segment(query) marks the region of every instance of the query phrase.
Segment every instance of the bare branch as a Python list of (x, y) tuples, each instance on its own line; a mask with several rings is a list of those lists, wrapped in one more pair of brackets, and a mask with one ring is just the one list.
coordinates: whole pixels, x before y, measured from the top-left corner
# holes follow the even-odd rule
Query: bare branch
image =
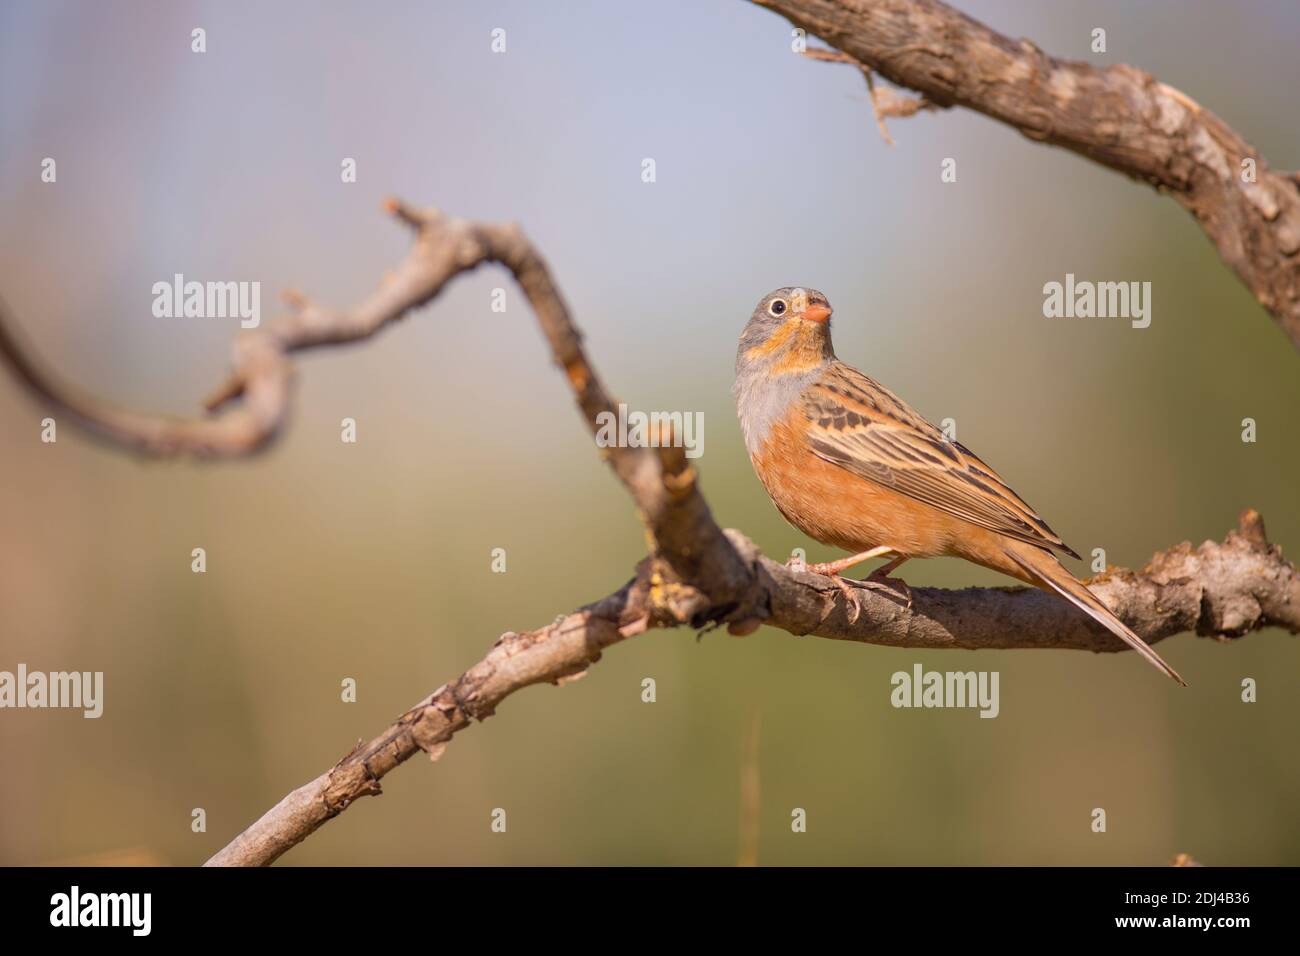
[(600, 657), (603, 648), (624, 638), (617, 624), (628, 588), (603, 602), (581, 610), (548, 627), (525, 634), (503, 634), (486, 657), (456, 680), (440, 687), (368, 743), (356, 747), (329, 771), (291, 793), (204, 865), (237, 866), (268, 865), (361, 797), (381, 793), (380, 778), (423, 749), (436, 761), (452, 737), (474, 719), (485, 720), (506, 696), (531, 684), (575, 679)]
[[(447, 217), (435, 210), (419, 210), (390, 199), (385, 207), (416, 233), (412, 249), (374, 294), (342, 313), (319, 306), (297, 292), (287, 295), (292, 311), (260, 329), (242, 334), (237, 342), (234, 372), (206, 403), (214, 411), (242, 397), (242, 405), (208, 419), (177, 419), (123, 411), (59, 383), (22, 349), (9, 317), (0, 315), (0, 351), (32, 393), (96, 436), (148, 456), (183, 454), (226, 457), (245, 455), (262, 448), (277, 434), (289, 411), (292, 372), (288, 354), (311, 347), (364, 340), (438, 295), (452, 278), (494, 261), (507, 267), (530, 302), (556, 363), (564, 371), (588, 430), (596, 434), (601, 413), (617, 416), (617, 406), (586, 357), (579, 334), (540, 254), (516, 225), (483, 224)], [(601, 452), (629, 492), (650, 534), (667, 585), (658, 593), (669, 610), (689, 616), (704, 610), (702, 594), (680, 583), (705, 576), (720, 594), (740, 588), (746, 579), (739, 557), (728, 547), (696, 486), (696, 475), (680, 448), (608, 447)]]
[(874, 70), (894, 84), (914, 90), (937, 107), (969, 107), (1017, 129), (1028, 138), (1063, 147), (1170, 193), (1198, 222), (1226, 262), (1276, 320), (1293, 344), (1300, 349), (1300, 183), (1296, 174), (1272, 170), (1254, 148), (1224, 122), (1183, 93), (1128, 65), (1097, 68), (1086, 63), (1049, 57), (1029, 40), (1008, 38), (937, 0), (754, 0), (835, 47), (861, 68)]
[[(406, 712), (382, 734), (348, 754), (333, 769), (294, 791), (206, 863), (212, 866), (268, 865), (362, 796), (380, 794), (380, 778), (422, 749), (436, 760), (456, 732), (491, 715), (507, 696), (527, 686), (577, 679), (611, 645), (642, 631), (646, 620), (663, 627), (699, 624), (687, 617), (676, 621), (663, 614), (656, 560), (648, 557), (638, 568), (637, 578), (616, 593), (541, 630), (503, 635), (483, 660)], [(912, 610), (873, 591), (855, 591), (850, 598), (828, 577), (791, 570), (760, 555), (751, 541), (731, 530), (727, 534), (754, 574), (738, 620), (762, 620), (795, 634), (910, 648), (1068, 648), (1107, 652), (1125, 650), (1125, 644), (1062, 601), (1030, 588), (975, 588), (958, 591), (914, 587)], [(1094, 583), (1097, 593), (1149, 643), (1186, 630), (1224, 640), (1273, 625), (1300, 633), (1300, 575), (1266, 539), (1259, 514), (1248, 510), (1224, 543), (1206, 542), (1194, 550), (1187, 543), (1158, 554), (1141, 571), (1112, 570)]]
[[(1124, 650), (1127, 646), (1093, 621), (1046, 592), (1030, 588), (945, 589), (911, 588), (914, 600), (911, 611), (876, 591), (855, 591), (848, 599), (828, 578), (792, 570), (756, 553), (753, 545), (737, 533), (729, 531), (742, 553), (753, 556), (770, 615), (765, 621), (792, 633), (898, 647), (987, 649), (998, 648), (1065, 648), (1103, 652)], [(1157, 554), (1138, 572), (1115, 568), (1088, 582), (1091, 589), (1149, 644), (1185, 631), (1226, 640), (1273, 625), (1300, 634), (1300, 577), (1278, 548), (1266, 542), (1261, 516), (1249, 508), (1223, 543), (1207, 541), (1194, 549), (1188, 542)]]

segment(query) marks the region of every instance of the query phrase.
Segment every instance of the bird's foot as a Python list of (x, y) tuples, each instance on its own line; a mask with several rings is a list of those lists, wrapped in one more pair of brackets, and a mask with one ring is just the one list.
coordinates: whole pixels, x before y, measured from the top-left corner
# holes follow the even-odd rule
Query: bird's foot
[(854, 589), (868, 589), (874, 586), (864, 581), (860, 581), (837, 574), (827, 575), (841, 593), (847, 611), (849, 624), (855, 623), (860, 615), (860, 607), (853, 598)]
[[(803, 570), (831, 578), (850, 606), (857, 607), (850, 597), (853, 589), (882, 590), (893, 596), (902, 598), (908, 611), (913, 607), (913, 597), (910, 587), (900, 578), (890, 577), (889, 573), (909, 559), (895, 548), (883, 546), (835, 561), (798, 566), (793, 557), (787, 566), (797, 570)], [(848, 578), (841, 574), (842, 570), (886, 554), (896, 555), (893, 559), (863, 579)]]
[(884, 575), (877, 571), (863, 579), (855, 579), (839, 575), (828, 575), (846, 596), (851, 593), (852, 589), (877, 590), (886, 592), (891, 596), (901, 598), (905, 603), (905, 607), (910, 610), (913, 603), (911, 589), (904, 580)]

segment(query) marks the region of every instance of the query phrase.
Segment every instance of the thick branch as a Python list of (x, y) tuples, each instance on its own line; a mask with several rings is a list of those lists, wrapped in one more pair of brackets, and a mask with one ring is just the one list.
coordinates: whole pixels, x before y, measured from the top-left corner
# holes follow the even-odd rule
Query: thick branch
[(892, 82), (920, 93), (930, 105), (969, 107), (1017, 129), (1027, 137), (1066, 148), (1172, 194), (1196, 219), (1226, 262), (1300, 349), (1300, 184), (1294, 174), (1271, 170), (1256, 150), (1224, 122), (1183, 93), (1128, 65), (1098, 68), (1086, 63), (1050, 57), (1028, 40), (1012, 40), (936, 0), (752, 0), (774, 10)]
[[(503, 635), (482, 661), (417, 704), (374, 740), (353, 750), (331, 770), (290, 794), (206, 863), (213, 866), (268, 865), (360, 797), (379, 794), (381, 777), (423, 749), (436, 761), (456, 732), (491, 715), (508, 694), (540, 682), (561, 683), (581, 676), (605, 648), (643, 629), (640, 622), (652, 619), (658, 627), (693, 624), (664, 617), (656, 591), (663, 587), (654, 559), (641, 563), (636, 578), (620, 591), (541, 630)], [(947, 590), (915, 587), (912, 610), (873, 591), (854, 591), (850, 598), (828, 577), (791, 570), (759, 554), (754, 544), (737, 531), (726, 532), (751, 573), (748, 592), (737, 619), (742, 623), (761, 620), (796, 634), (912, 648), (1069, 648), (1102, 651), (1122, 651), (1126, 646), (1065, 602), (1028, 588)], [(1259, 514), (1249, 510), (1223, 543), (1184, 544), (1157, 554), (1141, 571), (1112, 570), (1093, 583), (1098, 594), (1150, 643), (1186, 630), (1225, 640), (1272, 625), (1300, 633), (1300, 575), (1265, 538)]]
[[(855, 591), (847, 601), (832, 582), (817, 575), (795, 572), (755, 552), (753, 544), (730, 531), (742, 553), (752, 556), (770, 616), (766, 621), (792, 633), (900, 647), (985, 649), (1000, 648), (1065, 648), (1105, 652), (1126, 650), (1127, 645), (1061, 600), (1041, 590), (1024, 588), (946, 589), (912, 588), (914, 603), (910, 611), (876, 591)], [(1226, 640), (1272, 625), (1300, 634), (1300, 576), (1278, 547), (1268, 544), (1260, 515), (1248, 509), (1223, 543), (1207, 541), (1194, 549), (1188, 542), (1159, 553), (1140, 571), (1113, 569), (1089, 582), (1091, 589), (1149, 644), (1185, 631)]]

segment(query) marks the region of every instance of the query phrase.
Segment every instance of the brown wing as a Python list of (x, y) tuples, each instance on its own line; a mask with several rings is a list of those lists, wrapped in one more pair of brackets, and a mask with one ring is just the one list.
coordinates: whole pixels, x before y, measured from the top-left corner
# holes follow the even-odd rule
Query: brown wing
[(814, 454), (865, 479), (984, 528), (1023, 541), (1078, 557), (1050, 528), (990, 467), (959, 443), (951, 441), (889, 390), (852, 367), (836, 361), (820, 381), (804, 393), (803, 410), (810, 422), (809, 441)]

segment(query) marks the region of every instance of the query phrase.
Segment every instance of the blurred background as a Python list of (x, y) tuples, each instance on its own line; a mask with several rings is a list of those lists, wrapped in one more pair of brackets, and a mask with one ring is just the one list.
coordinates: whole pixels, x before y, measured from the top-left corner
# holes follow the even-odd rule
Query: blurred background
[[(1221, 539), (1247, 505), (1261, 510), (1273, 541), (1300, 553), (1300, 357), (1179, 206), (1146, 187), (962, 110), (891, 121), (892, 148), (877, 133), (860, 73), (792, 55), (787, 21), (740, 0), (699, 3), (76, 3), (0, 2), (0, 289), (37, 354), (68, 382), (138, 409), (190, 415), (226, 372), (238, 319), (155, 319), (151, 285), (181, 271), (188, 279), (261, 281), (265, 323), (288, 287), (340, 308), (364, 296), (408, 249), (408, 233), (379, 210), (388, 194), (471, 218), (519, 220), (545, 253), (608, 384), (634, 408), (704, 412), (703, 488), (720, 522), (746, 530), (772, 556), (837, 557), (784, 524), (750, 470), (729, 396), (736, 339), (755, 302), (773, 287), (804, 283), (830, 296), (838, 355), (883, 381), (999, 469), (1075, 549), (1130, 567), (1183, 540)], [(0, 669), (105, 671), (105, 714), (95, 721), (69, 711), (0, 711), (0, 863), (202, 861), (283, 796), (482, 657), (500, 632), (536, 627), (623, 584), (644, 548), (630, 502), (595, 453), (523, 299), (499, 269), (482, 269), (371, 342), (302, 356), (294, 421), (276, 446), (253, 461), (143, 462), (60, 427), (57, 444), (40, 443), (41, 407), (6, 373), (0, 381)], [(1181, 690), (1130, 654), (911, 651), (842, 644), (765, 629), (748, 638), (659, 631), (615, 647), (576, 685), (527, 689), (457, 739), (437, 765), (419, 758), (283, 859), (284, 864), (734, 864), (740, 855), (741, 776), (758, 779), (759, 862), (773, 864), (1162, 864), (1181, 851), (1212, 865), (1300, 863), (1299, 647), (1277, 630), (1222, 646), (1185, 634), (1158, 646), (1192, 686)], [(1136, 64), (1220, 114), (1278, 168), (1300, 167), (1298, 5), (1284, 2), (957, 2), (961, 10), (1061, 57)], [(890, 675), (914, 665), (1001, 672), (1001, 714), (891, 708)], [(1044, 319), (1042, 286), (1070, 272), (1080, 279), (1153, 282), (1153, 321)], [(1010, 582), (956, 561), (908, 564), (910, 584), (956, 587)], [(1243, 677), (1259, 681), (1258, 703), (1239, 702)], [(357, 419), (358, 443), (340, 442), (341, 418)], [(1092, 808), (1108, 810), (1108, 833), (1090, 832)], [(57, 184), (40, 182), (42, 158), (57, 159)], [(508, 573), (491, 573), (491, 549), (506, 548)], [(192, 548), (207, 549), (207, 573), (190, 572)], [(339, 181), (344, 157), (357, 159), (358, 182)], [(791, 833), (792, 808), (808, 811), (807, 833)], [(1088, 49), (1096, 26), (1107, 29), (1106, 55)], [(207, 53), (190, 52), (192, 28), (206, 29)], [(496, 286), (508, 287), (506, 313), (489, 309)], [(1240, 441), (1244, 417), (1258, 421), (1258, 442)], [(507, 809), (507, 834), (488, 827), (495, 807)], [(657, 703), (641, 703), (643, 678), (657, 680)], [(939, 182), (946, 157), (957, 159), (957, 183)], [(357, 680), (357, 702), (340, 701), (340, 681)], [(490, 51), (492, 29), (506, 30), (506, 53)], [(191, 833), (191, 810), (202, 807), (208, 831)], [(642, 159), (655, 159), (657, 181), (641, 182)]]

